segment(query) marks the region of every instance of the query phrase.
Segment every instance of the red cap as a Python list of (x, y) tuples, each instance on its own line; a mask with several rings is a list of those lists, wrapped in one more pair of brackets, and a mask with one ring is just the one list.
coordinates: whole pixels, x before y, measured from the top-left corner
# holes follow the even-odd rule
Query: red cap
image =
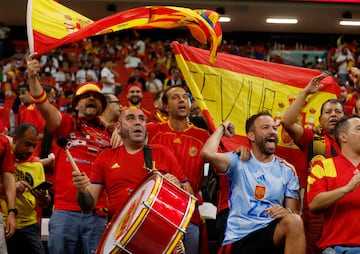
[(136, 82), (131, 82), (133, 83), (128, 84), (127, 89), (129, 91), (131, 87), (135, 86), (138, 87), (142, 92), (142, 84), (138, 82), (134, 81)]

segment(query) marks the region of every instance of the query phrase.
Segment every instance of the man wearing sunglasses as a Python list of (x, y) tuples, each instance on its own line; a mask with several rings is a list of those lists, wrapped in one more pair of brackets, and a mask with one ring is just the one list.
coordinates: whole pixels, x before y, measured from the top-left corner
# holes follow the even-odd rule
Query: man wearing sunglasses
[(18, 113), (18, 125), (26, 122), (31, 124), (35, 126), (39, 133), (38, 138), (42, 140), (44, 130), (45, 122), (40, 112), (33, 101), (32, 97), (31, 97), (29, 89), (29, 85), (27, 83), (23, 83), (18, 87), (17, 92), (18, 96), (21, 102), (21, 105), (19, 106)]
[[(47, 129), (52, 133), (54, 137), (66, 137), (68, 138), (66, 147), (71, 153), (74, 160), (80, 171), (90, 175), (91, 167), (97, 156), (104, 148), (110, 145), (111, 132), (105, 126), (99, 117), (105, 109), (107, 105), (107, 101), (100, 89), (95, 83), (86, 82), (78, 87), (72, 102), (72, 107), (75, 112), (73, 116), (62, 113), (55, 107), (49, 103), (46, 93), (43, 89), (37, 77), (40, 70), (40, 65), (35, 53), (28, 56), (28, 75), (31, 95), (35, 103), (45, 120)], [(63, 149), (59, 149), (55, 154), (56, 159), (55, 164), (55, 185), (54, 210), (49, 223), (49, 240), (48, 245), (50, 253), (67, 253), (71, 254), (80, 253), (81, 249), (86, 254), (94, 253), (105, 228), (106, 222), (106, 201), (105, 196), (102, 196), (96, 206), (92, 211), (86, 213), (82, 212), (77, 202), (77, 191), (72, 182), (72, 173), (73, 169)]]

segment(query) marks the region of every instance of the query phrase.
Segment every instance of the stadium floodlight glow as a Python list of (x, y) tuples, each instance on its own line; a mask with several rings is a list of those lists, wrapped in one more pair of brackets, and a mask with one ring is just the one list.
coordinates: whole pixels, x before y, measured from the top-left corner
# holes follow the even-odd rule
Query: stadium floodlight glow
[(219, 18), (219, 22), (223, 23), (227, 23), (231, 22), (231, 18), (226, 16), (222, 16)]
[(298, 22), (298, 20), (293, 18), (267, 18), (266, 21), (266, 23), (275, 24), (297, 24)]
[(360, 21), (358, 20), (359, 21), (351, 20), (342, 20), (338, 23), (341, 25), (346, 26), (360, 26)]

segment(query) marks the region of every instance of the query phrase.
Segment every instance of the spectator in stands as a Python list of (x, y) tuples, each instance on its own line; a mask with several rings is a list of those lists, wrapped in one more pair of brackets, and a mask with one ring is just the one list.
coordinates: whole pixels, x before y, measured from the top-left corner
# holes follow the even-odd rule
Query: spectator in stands
[(308, 183), (308, 193), (309, 207), (312, 212), (324, 214), (324, 225), (321, 237), (317, 244), (323, 250), (322, 254), (349, 253), (360, 253), (360, 237), (357, 233), (360, 229), (360, 224), (348, 221), (360, 212), (358, 204), (360, 195), (360, 172), (358, 168), (360, 161), (360, 151), (359, 147), (360, 129), (360, 116), (354, 115), (345, 117), (338, 121), (334, 131), (334, 135), (337, 142), (341, 149), (339, 156), (333, 158), (329, 158), (317, 163), (310, 172)]
[[(8, 254), (26, 253), (43, 254), (45, 253), (43, 245), (40, 238), (40, 227), (37, 218), (36, 204), (43, 207), (49, 204), (50, 198), (46, 190), (35, 190), (34, 187), (45, 181), (45, 177), (43, 167), (40, 161), (31, 156), (38, 141), (37, 137), (38, 133), (35, 127), (28, 123), (23, 123), (16, 128), (13, 140), (14, 144), (13, 149), (13, 154), (16, 160), (14, 176), (15, 176), (16, 186), (16, 206), (18, 209), (18, 213), (16, 216), (16, 230), (13, 236), (7, 240)], [(8, 215), (5, 208), (4, 210), (4, 217), (5, 219)], [(5, 202), (1, 203), (3, 208)]]
[(6, 81), (4, 85), (4, 88), (6, 96), (12, 96), (13, 94), (17, 89), (19, 84), (24, 80), (22, 72), (18, 69), (17, 64), (17, 60), (15, 59), (11, 59), (10, 64), (8, 69), (4, 69), (5, 73)]
[(228, 120), (218, 127), (205, 144), (201, 152), (201, 156), (212, 164), (219, 171), (226, 174), (231, 182), (230, 209), (223, 246), (219, 252), (224, 254), (237, 253), (294, 253), (305, 254), (305, 239), (303, 223), (299, 215), (299, 180), (293, 167), (285, 161), (273, 156), (278, 142), (276, 123), (269, 112), (261, 112), (250, 117), (246, 122), (246, 133), (251, 146), (251, 159), (243, 163), (236, 153), (221, 153), (217, 151), (223, 136), (230, 138), (235, 135), (235, 126)]
[[(32, 94), (34, 101), (45, 119), (46, 125), (49, 131), (55, 138), (62, 137), (69, 137), (67, 147), (72, 154), (80, 170), (90, 175), (91, 167), (99, 152), (110, 145), (111, 134), (100, 120), (99, 117), (107, 105), (106, 99), (97, 85), (93, 83), (84, 83), (77, 89), (76, 94), (73, 100), (73, 107), (76, 113), (72, 116), (60, 112), (57, 108), (50, 104), (44, 91), (37, 78), (40, 68), (38, 60), (34, 59), (35, 54), (30, 54), (28, 58), (28, 78)], [(82, 248), (84, 253), (94, 253), (105, 228), (107, 214), (106, 209), (107, 205), (105, 195), (100, 199), (95, 209), (87, 213), (82, 213), (80, 208), (76, 201), (77, 191), (69, 177), (74, 170), (62, 148), (56, 153), (55, 170), (55, 186), (54, 209), (49, 224), (49, 240), (48, 242), (49, 252), (54, 254), (59, 253), (78, 254)]]
[(164, 89), (166, 89), (168, 87), (175, 85), (181, 85), (185, 86), (186, 84), (184, 80), (182, 78), (180, 69), (176, 67), (172, 67), (174, 68), (171, 68), (169, 72), (170, 72), (170, 77), (165, 80), (164, 85)]
[(166, 81), (166, 75), (162, 70), (163, 68), (161, 63), (155, 63), (154, 67), (154, 71), (157, 79), (159, 79), (164, 85), (165, 79)]
[(164, 91), (160, 91), (156, 93), (155, 94), (153, 97), (153, 103), (154, 107), (156, 110), (155, 114), (151, 117), (147, 119), (147, 123), (148, 122), (160, 123), (165, 122), (169, 119), (168, 118), (167, 114), (163, 107), (162, 98)]
[(77, 84), (73, 81), (72, 76), (72, 75), (69, 71), (65, 71), (64, 74), (64, 76), (65, 80), (59, 84), (59, 86), (61, 97), (66, 96), (64, 95), (68, 92), (67, 91), (75, 92), (77, 88)]
[(18, 115), (18, 120), (19, 118), (18, 124), (19, 124), (27, 122), (33, 124), (38, 131), (39, 133), (38, 137), (41, 139), (43, 134), (45, 123), (44, 119), (33, 101), (33, 99), (31, 95), (30, 94), (30, 90), (29, 85), (24, 83), (20, 85), (17, 91), (17, 92), (22, 104), (19, 108)]
[(107, 106), (103, 113), (101, 114), (100, 118), (101, 120), (108, 129), (112, 132), (113, 132), (115, 128), (115, 124), (117, 121), (119, 117), (122, 106), (119, 100), (115, 95), (111, 94), (104, 94), (107, 100)]
[(152, 92), (154, 93), (159, 92), (163, 90), (163, 86), (162, 82), (158, 79), (157, 80), (155, 71), (150, 71), (148, 75), (148, 77), (146, 83), (145, 82), (146, 91)]
[(130, 84), (136, 82), (141, 84), (142, 88), (143, 91), (147, 91), (146, 88), (145, 84), (146, 82), (145, 75), (142, 68), (140, 67), (136, 67), (131, 75), (128, 80), (127, 84)]
[(120, 83), (116, 82), (116, 78), (120, 76), (118, 72), (113, 68), (115, 64), (113, 60), (109, 58), (104, 58), (103, 61), (104, 66), (101, 71), (101, 82), (103, 86), (102, 91), (104, 93), (110, 93), (115, 94), (117, 88), (121, 89), (122, 85)]
[(6, 97), (4, 92), (2, 91), (0, 91), (0, 119), (3, 123), (7, 129), (10, 135), (14, 132), (16, 124), (15, 121), (15, 115), (12, 109), (5, 103)]
[(347, 44), (342, 45), (342, 46), (340, 54), (336, 57), (335, 61), (337, 66), (337, 73), (340, 79), (341, 84), (347, 84), (348, 80), (349, 82), (348, 72), (348, 68), (351, 67), (351, 62), (354, 63), (354, 59), (351, 52), (350, 51)]
[(66, 100), (66, 104), (65, 102), (60, 108), (60, 112), (66, 113), (71, 115), (73, 112), (72, 102), (75, 94), (75, 92), (71, 90), (67, 90), (64, 95)]
[[(167, 146), (176, 156), (188, 179), (195, 194), (198, 194), (201, 189), (203, 177), (203, 170), (204, 162), (200, 156), (200, 152), (203, 145), (209, 136), (208, 132), (202, 129), (196, 127), (187, 120), (190, 113), (190, 106), (189, 91), (184, 87), (180, 85), (174, 85), (165, 90), (162, 98), (163, 106), (168, 115), (168, 121), (156, 124), (150, 123), (147, 126), (149, 134), (149, 144), (161, 144)], [(208, 241), (203, 238), (200, 242), (200, 234), (205, 228), (204, 223), (200, 216), (198, 209), (196, 209), (193, 215), (190, 223), (186, 230), (184, 241), (185, 249), (187, 254), (198, 254), (200, 250), (208, 250)], [(200, 196), (198, 203), (201, 204)]]
[[(322, 129), (321, 134), (314, 133), (314, 130), (308, 129), (298, 123), (297, 118), (306, 99), (309, 95), (314, 94), (321, 89), (322, 89), (321, 80), (325, 78), (327, 74), (322, 74), (314, 77), (300, 93), (295, 100), (286, 111), (281, 122), (284, 128), (292, 138), (294, 142), (303, 152), (308, 159), (307, 163), (310, 170), (314, 163), (325, 158), (335, 157), (340, 153), (340, 149), (334, 138), (334, 129), (337, 122), (346, 114), (343, 106), (337, 99), (330, 99), (323, 103), (321, 107), (319, 121)], [(309, 211), (306, 194), (303, 203), (303, 217), (305, 229), (307, 248), (307, 254), (320, 254), (321, 250), (316, 245), (317, 240), (320, 238), (323, 222), (323, 216)]]
[(207, 122), (203, 115), (201, 110), (196, 101), (194, 99), (191, 104), (190, 114), (189, 119), (194, 125), (200, 128), (207, 130), (209, 130)]
[(91, 69), (89, 60), (85, 60), (82, 64), (80, 69), (76, 72), (76, 84), (78, 85), (87, 82), (96, 82), (98, 81), (97, 76), (94, 70)]
[(137, 55), (137, 51), (136, 50), (132, 50), (128, 56), (124, 59), (126, 69), (127, 68), (135, 68), (139, 65), (138, 64), (142, 62), (140, 58), (135, 55)]
[(5, 135), (0, 135), (0, 161), (1, 177), (2, 191), (0, 196), (0, 200), (4, 201), (6, 202), (8, 215), (6, 221), (3, 220), (2, 212), (5, 208), (1, 206), (0, 221), (0, 253), (7, 253), (7, 249), (5, 239), (12, 237), (15, 232), (16, 228), (16, 214), (19, 212), (16, 208), (16, 193), (15, 180), (13, 175), (14, 169), (14, 162), (9, 141)]
[(128, 106), (134, 106), (142, 110), (145, 115), (147, 119), (152, 117), (151, 112), (152, 111), (145, 109), (142, 105), (141, 107), (141, 103), (143, 96), (142, 90), (142, 86), (140, 83), (134, 82), (135, 83), (130, 83), (127, 87), (127, 94)]
[(348, 115), (352, 114), (352, 111), (355, 105), (356, 101), (356, 97), (350, 96), (352, 97), (349, 97), (347, 92), (347, 88), (344, 84), (340, 84), (341, 94), (339, 95), (337, 99), (344, 105), (345, 109), (345, 114)]

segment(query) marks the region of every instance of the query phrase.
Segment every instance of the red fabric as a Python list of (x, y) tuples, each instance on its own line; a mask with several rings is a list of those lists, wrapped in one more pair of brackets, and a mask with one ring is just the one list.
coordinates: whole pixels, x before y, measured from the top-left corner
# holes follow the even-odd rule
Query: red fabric
[[(134, 154), (129, 154), (123, 146), (116, 149), (106, 149), (99, 155), (94, 164), (90, 179), (92, 183), (99, 183), (105, 185), (109, 204), (109, 212), (110, 218), (118, 209), (122, 209), (130, 196), (135, 190), (139, 183), (143, 181), (148, 174), (147, 170), (144, 163), (144, 154), (142, 150)], [(152, 156), (153, 164), (157, 170), (173, 173), (181, 182), (188, 180), (177, 162), (176, 159), (169, 149), (164, 146), (156, 144), (152, 144)]]
[(0, 120), (4, 125), (4, 126), (8, 128), (9, 131), (10, 129), (10, 123), (9, 119), (10, 115), (10, 111), (11, 109), (5, 105), (1, 105), (1, 102), (0, 105)]
[[(14, 162), (13, 158), (9, 141), (6, 136), (2, 135), (0, 135), (0, 163), (1, 173), (8, 172), (14, 173)], [(4, 193), (2, 182), (0, 183), (1, 189), (1, 193)], [(0, 211), (2, 211), (1, 208), (0, 206)]]
[[(318, 244), (321, 248), (337, 245), (348, 246), (360, 246), (360, 236), (358, 233), (360, 230), (360, 223), (351, 223), (349, 219), (354, 218), (358, 215), (360, 206), (360, 188), (356, 188), (351, 192), (346, 194), (333, 205), (324, 211), (324, 221), (323, 232)], [(317, 174), (310, 173), (315, 182), (309, 185), (309, 191), (308, 196), (310, 201), (317, 195), (322, 192), (331, 191), (344, 186), (354, 177), (354, 171), (358, 169), (360, 165), (355, 166), (341, 154), (338, 156), (321, 162), (313, 168), (325, 173), (320, 179)]]
[[(170, 149), (176, 157), (185, 174), (189, 180), (191, 186), (195, 194), (200, 191), (203, 177), (203, 167), (204, 161), (200, 156), (200, 152), (204, 144), (209, 137), (209, 133), (203, 129), (198, 128), (192, 125), (187, 129), (181, 132), (177, 132), (170, 127), (168, 122), (155, 124), (148, 124), (147, 127), (149, 135), (149, 144), (162, 144), (170, 148)], [(191, 220), (195, 225), (200, 225), (202, 220), (199, 213), (198, 209), (196, 209)]]
[(19, 111), (19, 122), (20, 124), (26, 122), (33, 124), (37, 129), (39, 133), (44, 133), (45, 121), (40, 112), (33, 103), (25, 108), (23, 108), (20, 110)]
[[(73, 145), (68, 148), (81, 172), (85, 172), (89, 177), (91, 174), (91, 168), (93, 163), (100, 152), (100, 151), (109, 146), (111, 135), (99, 121), (95, 121), (91, 123), (78, 119), (77, 121), (69, 115), (62, 113), (62, 121), (59, 127), (53, 134), (54, 138), (61, 137), (69, 137), (68, 142)], [(79, 211), (81, 210), (77, 202), (77, 190), (72, 181), (72, 173), (73, 169), (65, 153), (64, 149), (59, 149), (55, 155), (55, 184), (54, 188), (55, 192), (54, 205), (54, 210), (66, 210)], [(107, 202), (104, 194), (99, 200), (95, 208), (107, 208)]]

